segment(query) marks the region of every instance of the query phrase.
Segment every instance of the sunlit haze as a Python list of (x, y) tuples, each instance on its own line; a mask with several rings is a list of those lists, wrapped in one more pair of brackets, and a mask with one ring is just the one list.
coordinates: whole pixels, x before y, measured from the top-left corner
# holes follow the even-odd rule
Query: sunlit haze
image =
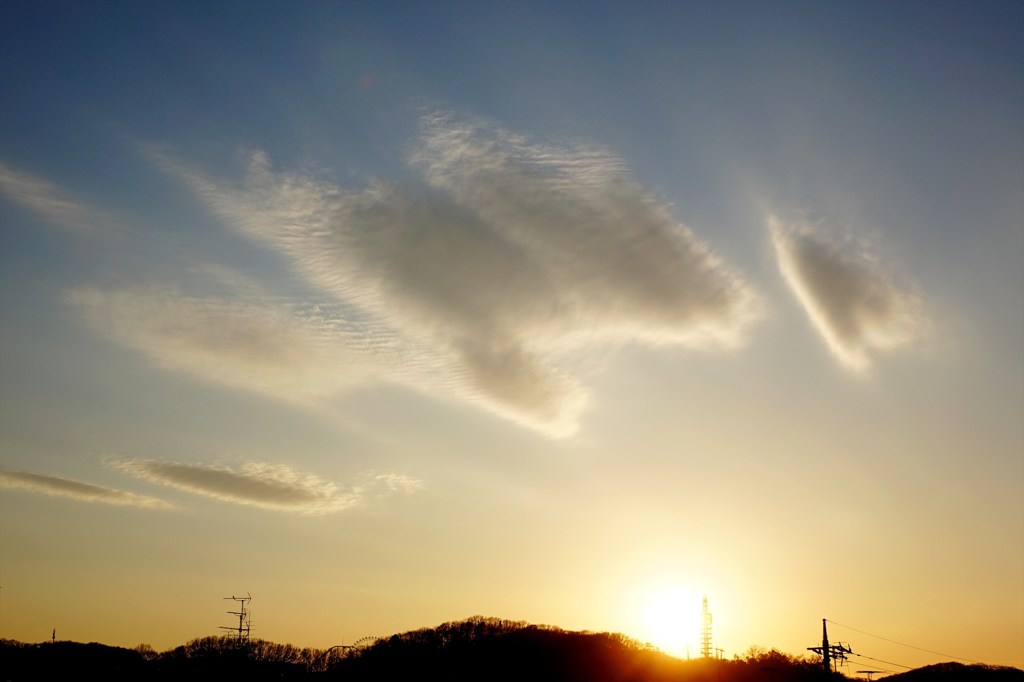
[(253, 637), (323, 648), (480, 615), (578, 630), (619, 632), (681, 658), (701, 656), (706, 596), (712, 649), (728, 659), (756, 645), (802, 656), (828, 634), (866, 655), (908, 668), (952, 659), (1024, 667), (1024, 10), (1022, 2), (403, 2), (4, 2), (0, 13), (0, 636), (32, 643), (55, 638), (167, 649), (231, 624), (229, 596), (251, 593)]

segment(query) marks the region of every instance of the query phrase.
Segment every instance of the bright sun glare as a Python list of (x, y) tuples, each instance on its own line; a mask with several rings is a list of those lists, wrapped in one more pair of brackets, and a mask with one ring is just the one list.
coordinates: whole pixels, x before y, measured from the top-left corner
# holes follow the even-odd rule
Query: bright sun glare
[(702, 620), (702, 605), (701, 596), (695, 591), (677, 586), (669, 586), (652, 593), (648, 599), (644, 615), (644, 634), (643, 639), (670, 655), (685, 658), (688, 652), (687, 647), (691, 656), (699, 655)]

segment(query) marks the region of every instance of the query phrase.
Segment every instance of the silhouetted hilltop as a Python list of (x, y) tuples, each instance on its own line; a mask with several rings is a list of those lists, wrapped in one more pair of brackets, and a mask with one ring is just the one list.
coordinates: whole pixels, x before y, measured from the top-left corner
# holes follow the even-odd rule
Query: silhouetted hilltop
[(10, 640), (0, 640), (0, 682), (86, 680), (99, 679), (115, 682), (145, 680), (161, 681), (218, 679), (223, 680), (244, 679), (248, 681), (307, 679), (326, 666), (315, 666), (314, 660), (325, 661), (326, 652), (255, 640), (242, 647), (230, 637), (207, 637), (190, 641), (185, 645), (159, 653), (144, 645), (133, 650), (94, 643), (85, 644), (64, 641), (27, 644)]
[(469, 680), (559, 682), (737, 682), (771, 678), (780, 682), (799, 682), (832, 678), (812, 662), (789, 657), (776, 651), (766, 652), (751, 661), (679, 660), (620, 634), (565, 631), (559, 628), (490, 618), (475, 617), (465, 620), (400, 634), (379, 641), (358, 656), (341, 660), (333, 668), (347, 680), (414, 679), (440, 679), (461, 682)]
[(923, 667), (884, 678), (896, 682), (955, 682), (973, 680), (982, 680), (994, 682), (1021, 682), (1024, 678), (1024, 671), (1013, 667), (983, 665), (979, 664), (968, 665), (952, 662), (947, 662)]
[[(0, 681), (100, 679), (109, 680), (171, 680), (244, 679), (248, 681), (311, 679), (342, 680), (346, 682), (423, 680), (509, 682), (713, 682), (816, 682), (826, 680), (840, 682), (848, 678), (823, 672), (818, 661), (754, 647), (743, 657), (730, 660), (679, 660), (620, 634), (565, 631), (559, 628), (491, 618), (477, 617), (393, 635), (362, 649), (309, 649), (255, 639), (241, 644), (230, 637), (203, 637), (160, 653), (145, 645), (132, 649), (71, 642), (28, 644), (0, 639)], [(943, 663), (888, 677), (898, 682), (959, 681), (1024, 682), (1024, 671), (1013, 668)]]
[(476, 617), (466, 620), (400, 634), (379, 641), (358, 656), (341, 660), (335, 668), (347, 679), (364, 680), (378, 679), (513, 680), (556, 680), (570, 682), (577, 680), (661, 680), (677, 661), (659, 652), (650, 650), (621, 635), (606, 633), (582, 633), (497, 619)]
[(104, 679), (118, 682), (122, 681), (144, 679), (147, 671), (145, 659), (135, 650), (109, 646), (97, 643), (82, 643), (63, 641), (41, 644), (28, 644), (6, 639), (0, 641), (0, 680), (13, 682), (24, 680), (75, 680), (87, 678), (91, 672), (97, 673)]

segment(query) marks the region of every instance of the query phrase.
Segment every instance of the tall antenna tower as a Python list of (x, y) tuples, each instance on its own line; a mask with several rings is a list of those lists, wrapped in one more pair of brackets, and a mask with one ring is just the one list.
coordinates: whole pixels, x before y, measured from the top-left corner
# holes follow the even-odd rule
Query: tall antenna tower
[(251, 628), (251, 611), (248, 607), (249, 602), (251, 602), (251, 595), (247, 593), (247, 597), (236, 597), (234, 596), (222, 598), (232, 600), (238, 602), (239, 606), (237, 611), (228, 611), (228, 614), (233, 615), (238, 617), (238, 626), (221, 626), (220, 629), (231, 631), (237, 633), (237, 643), (240, 645), (248, 641)]
[(703, 622), (701, 642), (701, 655), (705, 658), (711, 658), (713, 654), (712, 643), (712, 616), (708, 608), (708, 601), (706, 595), (703, 598)]

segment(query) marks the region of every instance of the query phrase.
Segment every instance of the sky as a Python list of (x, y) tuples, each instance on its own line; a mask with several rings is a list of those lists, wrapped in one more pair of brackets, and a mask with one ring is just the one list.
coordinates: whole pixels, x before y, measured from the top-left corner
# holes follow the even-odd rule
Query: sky
[(862, 655), (850, 667), (892, 670), (957, 659), (1024, 666), (1024, 4), (1010, 2), (244, 2), (13, 2), (0, 3), (0, 638), (34, 642), (51, 638), (168, 648), (232, 625), (230, 596), (251, 594), (253, 636), (319, 648), (480, 615), (586, 630), (621, 632), (681, 656), (698, 654), (703, 595), (713, 618), (713, 642), (728, 658), (756, 645), (801, 655), (821, 640), (821, 626)]

